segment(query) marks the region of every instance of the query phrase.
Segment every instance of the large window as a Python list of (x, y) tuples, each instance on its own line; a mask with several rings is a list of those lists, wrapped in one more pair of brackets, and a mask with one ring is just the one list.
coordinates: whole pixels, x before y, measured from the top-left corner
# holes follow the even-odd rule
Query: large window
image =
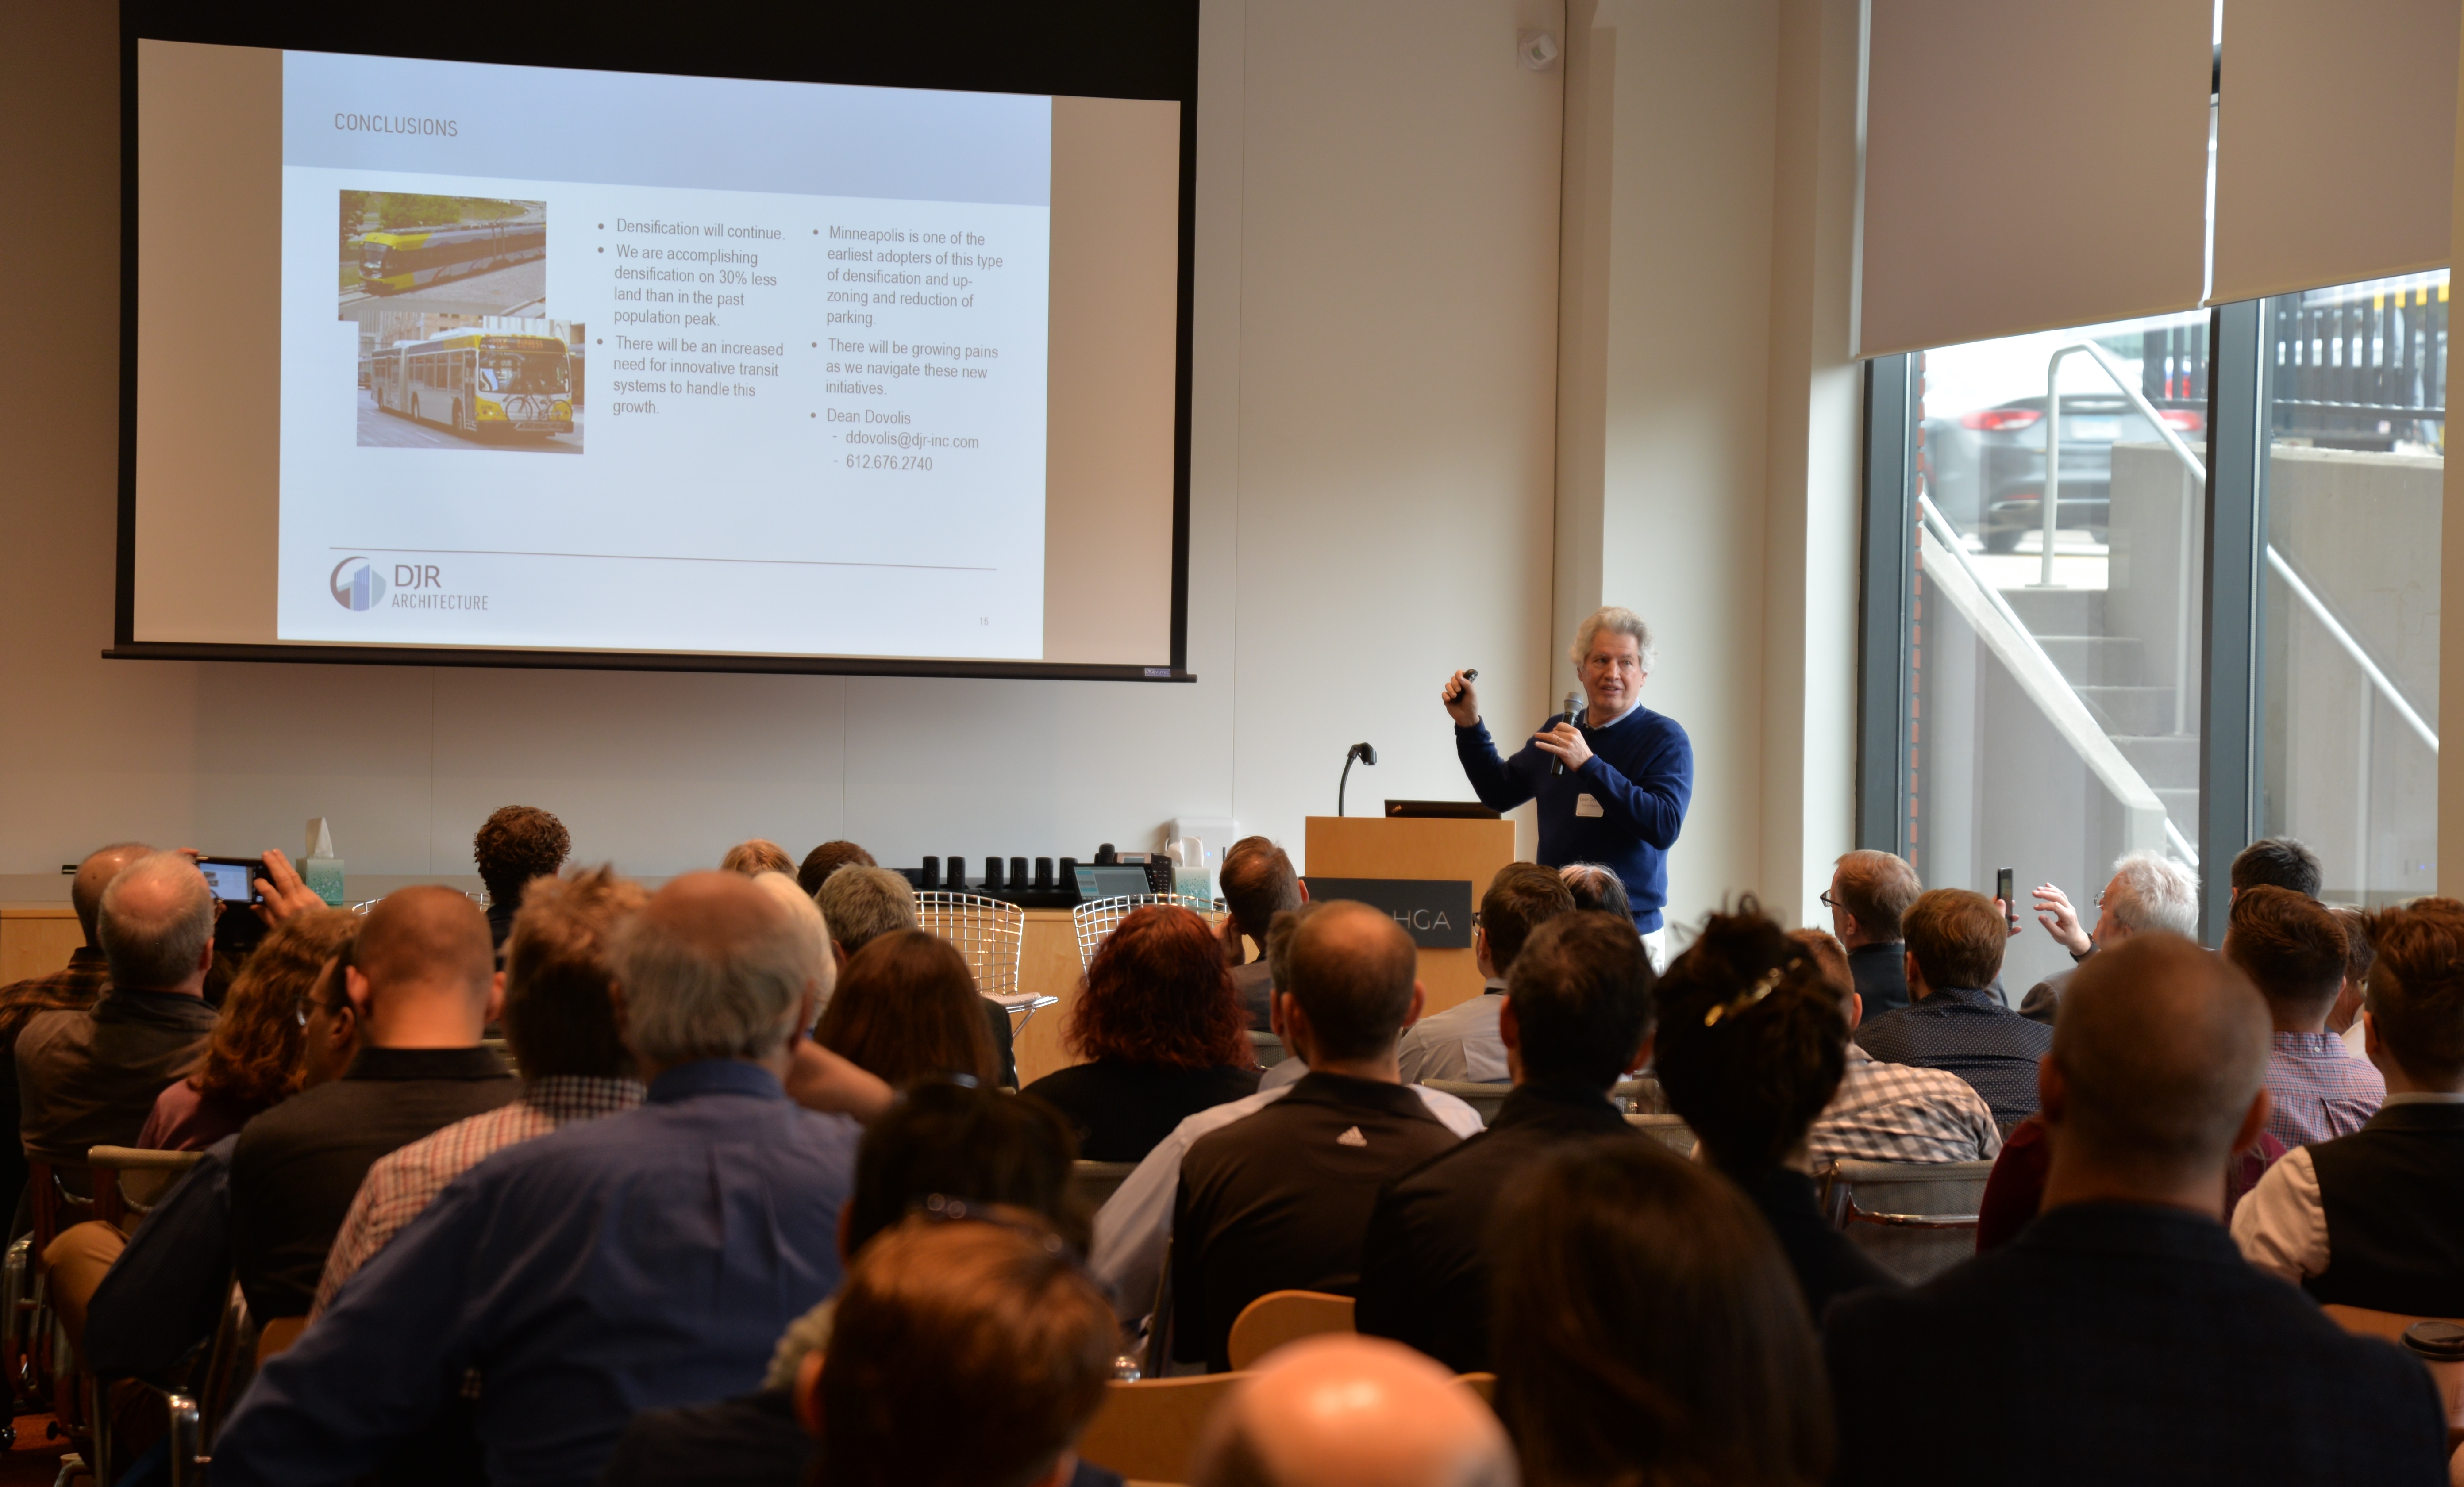
[[(2057, 885), (2093, 925), (2095, 897), (2121, 853), (2156, 849), (2200, 871), (2210, 941), (2221, 930), (2229, 859), (2254, 836), (2290, 834), (2319, 852), (2331, 901), (2379, 904), (2431, 891), (2434, 879), (2437, 641), (2447, 317), (2445, 274), (2321, 290), (2186, 315), (1948, 347), (1875, 361), (1870, 381), (1859, 842), (1906, 854), (1928, 885), (1991, 890), (1998, 868), (2013, 869), (2021, 910), (2036, 883)], [(2003, 981), (2013, 994), (2070, 960), (2034, 926), (2012, 944)]]
[(2265, 303), (2264, 394), (2269, 412), (2263, 496), (2266, 546), (2261, 555), (2259, 818), (2263, 832), (2298, 837), (2320, 854), (2330, 899), (2378, 905), (2434, 891), (2438, 627), (2448, 284), (2444, 272), (2276, 297)]

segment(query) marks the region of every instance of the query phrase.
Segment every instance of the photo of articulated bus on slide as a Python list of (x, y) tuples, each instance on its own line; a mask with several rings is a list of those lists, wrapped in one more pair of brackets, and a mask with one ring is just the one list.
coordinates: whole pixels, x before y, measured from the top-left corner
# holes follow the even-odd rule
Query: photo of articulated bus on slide
[(360, 318), (362, 346), (358, 363), (357, 444), (363, 448), (496, 448), (580, 453), (586, 328), (580, 322), (389, 308), (365, 312)]
[(340, 191), (339, 308), (344, 319), (369, 302), (450, 301), (454, 308), (499, 316), (538, 316), (546, 299), (545, 260), (548, 226), (546, 202), (356, 190)]

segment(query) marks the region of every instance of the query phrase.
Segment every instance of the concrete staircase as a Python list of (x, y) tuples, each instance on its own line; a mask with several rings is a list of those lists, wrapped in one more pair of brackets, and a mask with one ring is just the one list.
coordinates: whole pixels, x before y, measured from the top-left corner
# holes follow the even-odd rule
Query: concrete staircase
[(2007, 587), (1999, 592), (2110, 739), (2151, 788), (2186, 839), (2199, 840), (2199, 756), (2197, 733), (2175, 731), (2175, 688), (2150, 684), (2143, 642), (2135, 637), (2107, 635), (2102, 590), (2049, 590)]

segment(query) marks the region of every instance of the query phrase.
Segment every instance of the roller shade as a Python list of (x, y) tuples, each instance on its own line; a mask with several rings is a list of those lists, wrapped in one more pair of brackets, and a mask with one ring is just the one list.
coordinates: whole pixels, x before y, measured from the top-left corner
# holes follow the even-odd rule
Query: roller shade
[(2455, 142), (2459, 4), (2451, 0), (2226, 0), (2219, 109), (2212, 303), (2396, 275), (2447, 263)]
[(2202, 295), (2212, 11), (2209, 0), (1871, 0), (1857, 355), (1870, 356), (2192, 308)]

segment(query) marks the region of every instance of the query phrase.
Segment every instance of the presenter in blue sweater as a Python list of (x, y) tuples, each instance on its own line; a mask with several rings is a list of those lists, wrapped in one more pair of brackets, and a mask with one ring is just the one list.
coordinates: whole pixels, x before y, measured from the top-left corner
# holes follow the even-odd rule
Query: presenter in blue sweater
[(1665, 964), (1666, 853), (1679, 837), (1690, 798), (1693, 765), (1689, 739), (1678, 723), (1640, 705), (1640, 691), (1655, 660), (1650, 629), (1639, 616), (1622, 607), (1601, 607), (1580, 624), (1571, 652), (1587, 699), (1575, 718), (1554, 713), (1511, 758), (1501, 757), (1481, 717), (1476, 692), (1461, 671), (1448, 678), (1441, 698), (1454, 723), (1459, 758), (1480, 800), (1501, 812), (1538, 799), (1538, 861), (1551, 867), (1581, 861), (1605, 865), (1621, 879), (1655, 968)]

